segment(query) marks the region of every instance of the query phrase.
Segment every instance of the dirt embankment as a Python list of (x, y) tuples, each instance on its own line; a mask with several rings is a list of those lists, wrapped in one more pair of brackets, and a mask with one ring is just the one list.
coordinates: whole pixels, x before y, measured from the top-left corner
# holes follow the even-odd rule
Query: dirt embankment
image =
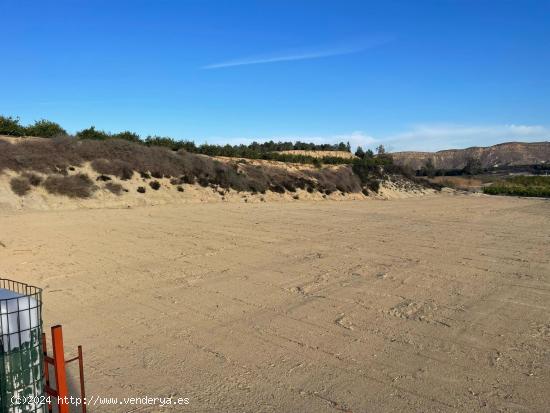
[(231, 158), (215, 158), (183, 152), (175, 152), (162, 148), (145, 146), (118, 140), (102, 141), (79, 141), (68, 139), (55, 140), (36, 138), (2, 138), (0, 142), (0, 208), (23, 209), (59, 209), (127, 207), (176, 203), (203, 202), (253, 202), (316, 200), (343, 200), (419, 196), (435, 192), (417, 185), (403, 185), (397, 181), (383, 183), (378, 193), (366, 187), (352, 171), (349, 165), (326, 166), (321, 168), (299, 164)]
[[(347, 193), (335, 191), (328, 194), (317, 191), (310, 192), (305, 189), (297, 189), (293, 192), (286, 191), (282, 193), (270, 191), (263, 193), (234, 190), (217, 186), (204, 187), (197, 184), (173, 183), (172, 178), (144, 178), (138, 174), (133, 174), (130, 179), (122, 180), (116, 177), (99, 174), (88, 164), (70, 170), (67, 176), (74, 176), (84, 174), (92, 178), (94, 190), (90, 196), (85, 198), (72, 197), (48, 192), (46, 188), (40, 186), (34, 187), (24, 195), (17, 195), (12, 189), (11, 180), (22, 175), (11, 171), (0, 174), (0, 209), (23, 209), (42, 210), (92, 208), (122, 208), (153, 205), (199, 203), (236, 203), (288, 202), (311, 201), (333, 201), (397, 199), (430, 195), (435, 195), (436, 191), (416, 185), (407, 189), (400, 183), (389, 181), (382, 183), (377, 194), (371, 190), (368, 196), (362, 193)], [(120, 192), (114, 193), (109, 187), (113, 185), (120, 185)], [(299, 166), (285, 165), (289, 169), (300, 168)], [(159, 183), (158, 187), (153, 188), (152, 183)]]

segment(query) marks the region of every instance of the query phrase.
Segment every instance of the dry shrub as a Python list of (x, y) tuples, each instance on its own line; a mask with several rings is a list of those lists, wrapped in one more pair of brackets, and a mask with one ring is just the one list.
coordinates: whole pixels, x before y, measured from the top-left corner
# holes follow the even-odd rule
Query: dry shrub
[(22, 174), (22, 176), (28, 179), (29, 183), (33, 186), (39, 186), (42, 182), (43, 181), (42, 177), (34, 173), (30, 172), (26, 172)]
[(155, 180), (156, 181), (151, 181), (149, 184), (151, 188), (155, 190), (159, 190), (161, 186), (159, 182)]
[(190, 184), (195, 184), (196, 180), (195, 177), (189, 175), (185, 175), (180, 178), (180, 179), (183, 183)]
[(43, 184), (45, 188), (49, 193), (63, 195), (73, 198), (89, 198), (97, 188), (93, 183), (93, 182), (86, 174), (75, 174), (77, 175), (65, 176), (53, 175), (48, 177)]
[(146, 188), (142, 186), (141, 186), (137, 188), (137, 192), (142, 194), (146, 192)]
[(361, 191), (361, 183), (359, 178), (353, 172), (350, 166), (344, 166), (336, 168), (330, 168), (306, 171), (307, 175), (314, 178), (317, 182), (317, 189), (322, 192), (327, 190), (331, 193), (337, 190), (346, 193), (353, 193)]
[(120, 184), (112, 182), (108, 182), (105, 184), (105, 188), (115, 195), (121, 195), (121, 194), (124, 190), (123, 186)]
[(10, 169), (18, 172), (29, 171), (34, 171), (48, 173), (59, 173), (65, 171), (70, 165), (81, 165), (83, 160), (81, 156), (75, 148), (74, 139), (66, 138), (57, 138), (55, 139), (33, 140), (24, 140), (19, 143), (12, 143), (4, 141), (0, 141), (0, 173), (5, 169)]
[(283, 186), (279, 185), (271, 185), (269, 189), (270, 189), (270, 191), (283, 194), (285, 193), (285, 188)]
[(27, 177), (15, 177), (10, 180), (10, 186), (13, 192), (19, 196), (23, 196), (27, 194), (30, 190), (31, 189), (31, 185)]
[(101, 158), (103, 159), (96, 159), (91, 162), (92, 168), (102, 175), (111, 175), (116, 176), (123, 180), (128, 180), (132, 178), (133, 174), (133, 170), (132, 165), (127, 162), (116, 159), (111, 160)]

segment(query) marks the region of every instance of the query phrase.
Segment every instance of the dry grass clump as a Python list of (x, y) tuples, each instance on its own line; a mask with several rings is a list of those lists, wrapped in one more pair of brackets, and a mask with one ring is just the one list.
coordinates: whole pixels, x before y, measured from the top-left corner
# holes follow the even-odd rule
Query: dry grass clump
[(442, 176), (440, 177), (435, 177), (430, 179), (430, 181), (450, 188), (462, 190), (474, 190), (482, 188), (482, 181), (478, 179), (469, 177), (453, 176)]
[(19, 196), (23, 196), (27, 194), (30, 190), (31, 189), (31, 185), (28, 178), (24, 177), (15, 177), (10, 180), (10, 186), (13, 192)]
[(45, 180), (43, 186), (49, 193), (67, 196), (73, 198), (89, 198), (97, 188), (93, 183), (93, 182), (86, 174), (77, 174), (75, 175), (66, 176), (58, 175), (51, 175)]

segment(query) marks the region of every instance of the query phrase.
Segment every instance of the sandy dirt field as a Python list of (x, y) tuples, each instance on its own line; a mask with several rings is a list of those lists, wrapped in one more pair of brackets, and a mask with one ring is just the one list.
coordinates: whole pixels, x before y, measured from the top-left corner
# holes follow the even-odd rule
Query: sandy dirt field
[(0, 275), (44, 287), (44, 325), (63, 324), (67, 354), (73, 354), (77, 344), (84, 345), (88, 395), (107, 397), (190, 397), (188, 407), (94, 406), (90, 412), (318, 412), (463, 411), (544, 412), (550, 404), (550, 201), (480, 196), (432, 196), (423, 198), (382, 201), (187, 204), (123, 209), (85, 209), (66, 211), (0, 211)]

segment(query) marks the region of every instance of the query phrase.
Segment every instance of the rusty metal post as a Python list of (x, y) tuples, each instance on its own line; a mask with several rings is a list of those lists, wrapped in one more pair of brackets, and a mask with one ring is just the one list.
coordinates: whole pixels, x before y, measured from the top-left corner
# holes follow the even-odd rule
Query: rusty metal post
[(58, 405), (59, 413), (69, 413), (69, 395), (66, 377), (65, 363), (63, 343), (62, 328), (59, 324), (51, 328), (53, 347), (53, 353), (55, 376), (58, 398)]
[(79, 344), (78, 349), (79, 370), (80, 376), (81, 398), (82, 406), (82, 413), (86, 413), (87, 408), (86, 403), (84, 376), (83, 359), (82, 346), (80, 345)]
[[(48, 390), (50, 387), (49, 364), (46, 358), (48, 357), (47, 350), (47, 342), (46, 335), (44, 332), (42, 335), (43, 350), (44, 358), (44, 367), (45, 385)], [(48, 412), (52, 413), (53, 412), (53, 408), (52, 404), (48, 400)]]

